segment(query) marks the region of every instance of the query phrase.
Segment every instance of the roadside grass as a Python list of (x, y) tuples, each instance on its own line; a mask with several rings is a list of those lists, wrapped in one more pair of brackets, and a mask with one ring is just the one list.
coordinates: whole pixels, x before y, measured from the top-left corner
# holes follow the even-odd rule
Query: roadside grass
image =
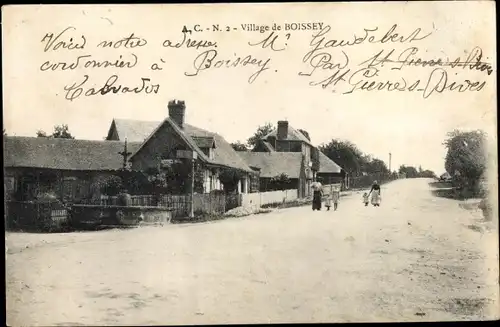
[[(459, 201), (458, 206), (465, 210), (471, 211), (482, 210), (482, 216), (485, 222), (491, 221), (493, 216), (491, 205), (488, 205), (487, 199), (475, 197), (472, 193), (457, 187), (452, 186), (450, 182), (435, 181), (429, 183), (431, 188), (431, 192), (434, 196)], [(475, 225), (469, 225), (468, 228), (475, 231), (479, 231), (483, 229)]]
[(434, 182), (430, 182), (429, 185), (431, 188), (438, 189), (447, 189), (452, 187), (452, 186), (451, 182), (437, 181), (432, 181)]
[(435, 182), (430, 182), (429, 185), (431, 188), (431, 192), (434, 196), (444, 198), (451, 199), (455, 199), (459, 200), (460, 198), (458, 190), (449, 182), (433, 181)]

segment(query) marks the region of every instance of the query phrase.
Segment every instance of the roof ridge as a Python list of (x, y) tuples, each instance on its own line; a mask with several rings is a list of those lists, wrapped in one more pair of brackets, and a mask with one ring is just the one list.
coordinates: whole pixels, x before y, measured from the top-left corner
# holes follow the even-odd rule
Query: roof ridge
[[(89, 140), (82, 139), (44, 138), (22, 136), (18, 137), (9, 137), (4, 140), (4, 167), (25, 167), (51, 169), (74, 170), (115, 170), (121, 168), (123, 159), (118, 154), (123, 148), (124, 142), (119, 141)], [(130, 143), (130, 150), (134, 152), (139, 143)]]
[(160, 123), (163, 121), (159, 120), (142, 120), (138, 119), (122, 118), (113, 118), (112, 120), (116, 121), (117, 120), (125, 121), (142, 122), (148, 122), (153, 123), (157, 122)]
[[(51, 141), (72, 142), (83, 142), (104, 143), (102, 144), (114, 142), (117, 143), (123, 143), (126, 141), (116, 140), (102, 140), (80, 139), (61, 138), (51, 137), (44, 137), (24, 136), (10, 135), (6, 135), (8, 136), (4, 136), (4, 139), (14, 138), (18, 138), (29, 139), (43, 141)], [(127, 141), (127, 143), (143, 143), (141, 142)]]
[(198, 156), (204, 161), (208, 162), (210, 161), (199, 148), (192, 139), (191, 136), (186, 133), (178, 126), (176, 124), (173, 120), (167, 117), (156, 127), (144, 141), (134, 154), (132, 154), (132, 157), (139, 153), (139, 152), (149, 141), (164, 124), (167, 123), (182, 137), (187, 144), (193, 151), (197, 152)]

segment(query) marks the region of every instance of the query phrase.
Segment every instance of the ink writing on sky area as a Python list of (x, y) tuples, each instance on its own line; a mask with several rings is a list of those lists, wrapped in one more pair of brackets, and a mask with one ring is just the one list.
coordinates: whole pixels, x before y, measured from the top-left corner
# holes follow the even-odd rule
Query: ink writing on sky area
[[(287, 73), (291, 70), (305, 87), (319, 88), (331, 93), (347, 96), (364, 92), (419, 92), (424, 99), (444, 93), (480, 92), (490, 81), (494, 69), (480, 46), (465, 50), (463, 55), (446, 54), (443, 50), (437, 55), (430, 52), (426, 47), (435, 33), (435, 26), (413, 28), (394, 24), (388, 27), (363, 27), (351, 33), (342, 33), (343, 37), (337, 37), (331, 26), (324, 22), (264, 24), (243, 23), (235, 26), (218, 24), (185, 26), (158, 42), (148, 41), (147, 37), (134, 32), (126, 32), (123, 37), (113, 39), (89, 37), (76, 26), (69, 26), (59, 31), (45, 33), (40, 40), (42, 53), (39, 71), (49, 76), (75, 70), (81, 75), (69, 81), (55, 94), (71, 102), (86, 97), (114, 95), (131, 95), (152, 96), (160, 93), (162, 80), (172, 77), (168, 70), (169, 56), (174, 51), (182, 51), (185, 61), (176, 64), (182, 66), (184, 78), (200, 78), (205, 75), (238, 78), (243, 75), (249, 85), (280, 79), (280, 63), (286, 60)], [(218, 36), (224, 33), (238, 33), (238, 45)], [(149, 62), (144, 59), (146, 51), (153, 51), (157, 58)], [(94, 77), (96, 71), (110, 72), (106, 78)], [(126, 71), (134, 71), (135, 78), (130, 78)], [(419, 69), (421, 74), (413, 74), (410, 69)], [(299, 57), (297, 49), (305, 49)], [(375, 51), (366, 51), (367, 46)], [(358, 60), (361, 53), (365, 58)], [(227, 75), (228, 70), (236, 73)], [(292, 45), (295, 51), (289, 50)]]

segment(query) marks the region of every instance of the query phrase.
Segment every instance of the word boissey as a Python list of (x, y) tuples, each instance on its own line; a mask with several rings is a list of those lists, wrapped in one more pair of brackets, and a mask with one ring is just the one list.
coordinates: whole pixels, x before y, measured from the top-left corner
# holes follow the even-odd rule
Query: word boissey
[(60, 71), (73, 70), (83, 67), (88, 68), (105, 68), (109, 67), (122, 68), (132, 68), (136, 66), (138, 62), (138, 58), (135, 54), (131, 54), (132, 58), (128, 60), (124, 60), (122, 55), (118, 56), (120, 58), (113, 61), (104, 60), (100, 61), (91, 59), (92, 55), (81, 55), (77, 57), (71, 62), (57, 62), (45, 61), (40, 67), (40, 71), (46, 71), (53, 70), (51, 71), (62, 70)]
[(307, 22), (309, 23), (285, 23), (284, 26), (284, 30), (300, 31), (303, 30), (322, 30), (323, 26), (323, 23), (313, 23)]
[(194, 72), (185, 72), (185, 76), (197, 76), (199, 72), (209, 69), (228, 68), (237, 68), (249, 66), (257, 67), (257, 71), (252, 74), (249, 79), (249, 83), (253, 83), (262, 72), (269, 69), (270, 58), (265, 59), (261, 59), (254, 57), (251, 55), (239, 56), (231, 59), (219, 59), (217, 50), (212, 49), (203, 52), (198, 55), (193, 62)]

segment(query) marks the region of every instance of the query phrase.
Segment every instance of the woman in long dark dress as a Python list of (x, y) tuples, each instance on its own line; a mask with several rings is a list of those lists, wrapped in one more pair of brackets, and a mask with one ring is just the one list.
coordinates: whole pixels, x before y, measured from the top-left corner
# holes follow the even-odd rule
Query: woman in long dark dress
[(323, 196), (322, 186), (318, 179), (316, 179), (316, 181), (311, 185), (313, 192), (313, 198), (312, 207), (313, 211), (316, 210), (321, 210), (322, 204), (322, 194)]
[(372, 194), (371, 200), (371, 204), (376, 207), (380, 206), (381, 196), (381, 191), (380, 186), (377, 181), (374, 181), (374, 182), (371, 188), (369, 195)]

